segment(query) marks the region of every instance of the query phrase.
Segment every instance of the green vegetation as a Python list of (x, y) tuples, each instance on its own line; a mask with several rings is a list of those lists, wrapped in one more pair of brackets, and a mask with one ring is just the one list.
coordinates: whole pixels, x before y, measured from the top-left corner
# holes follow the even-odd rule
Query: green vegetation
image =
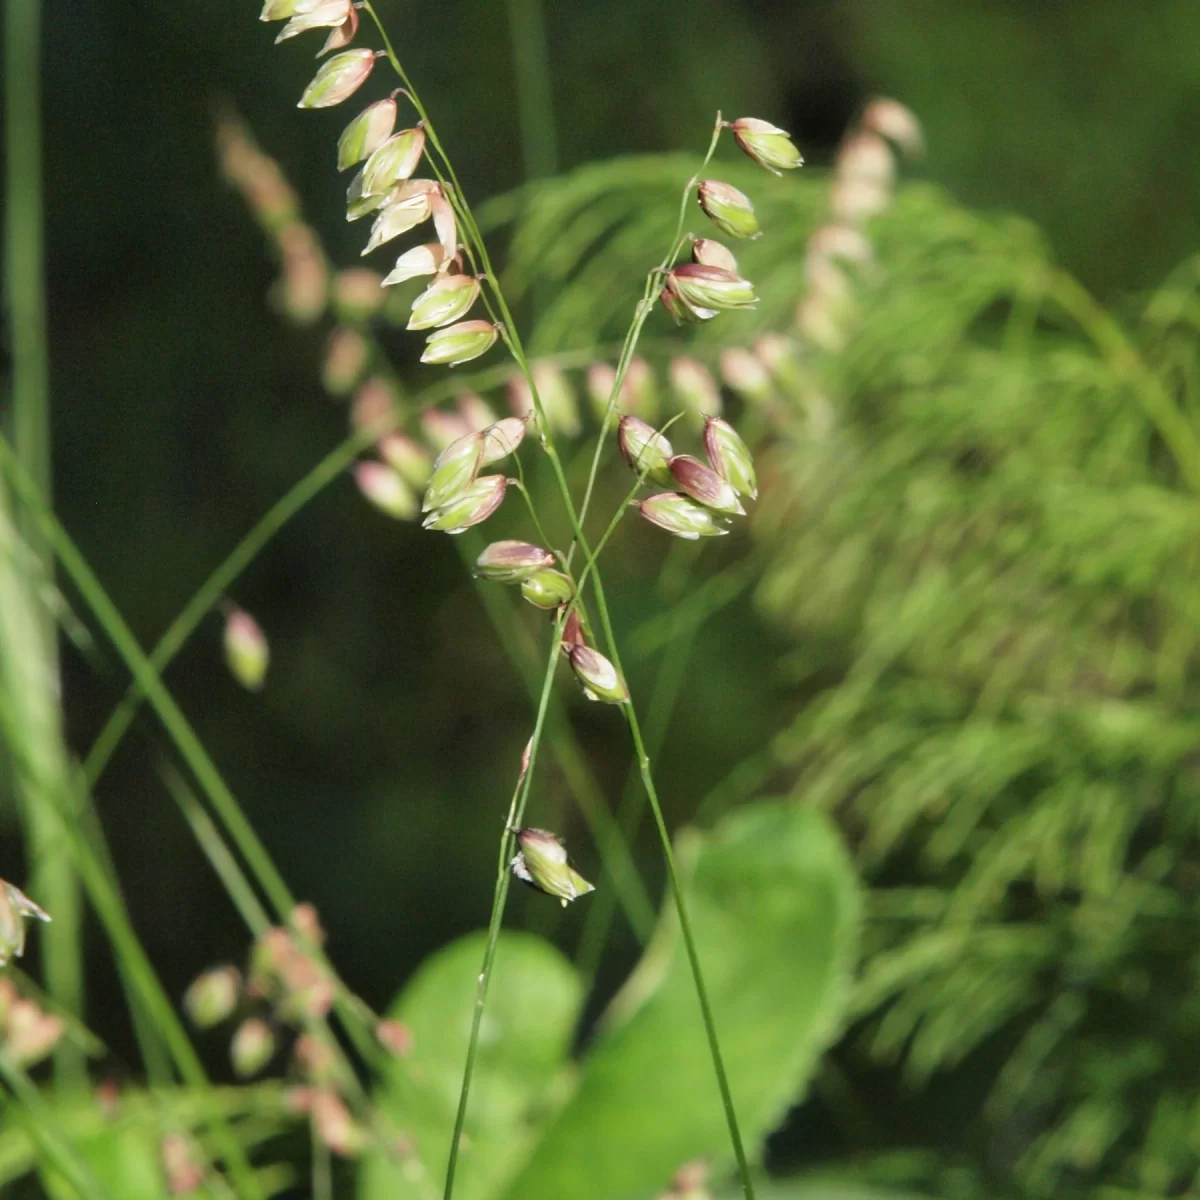
[[(237, 534), (189, 564), (200, 585), (149, 651), (118, 551), (90, 548), (50, 472), (54, 350), (44, 315), (37, 3), (7, 3), (6, 295), (11, 360), (0, 444), (0, 793), (20, 834), (0, 843), (0, 1188), (15, 1197), (334, 1197), (487, 1200), (760, 1197), (770, 1200), (1143, 1199), (1200, 1189), (1200, 928), (1196, 908), (1200, 472), (1200, 263), (1190, 259), (1142, 295), (1101, 301), (1080, 280), (1108, 282), (1113, 265), (1069, 270), (1028, 220), (973, 210), (933, 183), (892, 181), (919, 149), (906, 109), (865, 106), (827, 166), (778, 179), (737, 155), (718, 121), (709, 153), (640, 153), (553, 173), (576, 156), (554, 120), (545, 17), (535, 0), (508, 4), (526, 183), (479, 204), (452, 180), (461, 131), (420, 100), (414, 26), (390, 56), (424, 125), (438, 239), (466, 246), (457, 288), (487, 309), (456, 369), (418, 367), (406, 324), (427, 277), (382, 290), (378, 260), (359, 270), (315, 197), (340, 190), (329, 153), (300, 196), (280, 166), (225, 104), (218, 121), (219, 172), (246, 203), (274, 258), (283, 378), (311, 378), (349, 406), (349, 430), (287, 452), (246, 439), (238, 462), (249, 479), (269, 457), (270, 497)], [(399, 546), (414, 607), (347, 607), (363, 677), (398, 628), (443, 631), (382, 688), (335, 663), (337, 618), (282, 637), (282, 605), (252, 602), (255, 574), (276, 555), (311, 555), (320, 593), (363, 595), (364, 569), (326, 551), (369, 521)], [(273, 710), (356, 767), (386, 746), (404, 765), (337, 796), (338, 824), (262, 805), (255, 763), (281, 754), (264, 739), (231, 737), (187, 672), (219, 660), (223, 612), (233, 717)], [(677, 519), (729, 537), (683, 541), (641, 518), (632, 503), (682, 476), (618, 450), (614, 417), (632, 412), (694, 455), (716, 404), (753, 450), (757, 481)], [(656, 301), (679, 255), (715, 232), (693, 201), (705, 175), (751, 195), (764, 237), (735, 242), (733, 312), (673, 330)], [(434, 454), (466, 436), (463, 476), (440, 474), (428, 525), (451, 530), (491, 519), (449, 541), (416, 528)], [(169, 825), (190, 857), (177, 890), (151, 884), (156, 831)], [(362, 54), (322, 73), (318, 102), (389, 64)], [(465, 495), (484, 460), (511, 474), (504, 509)], [(77, 714), (70, 679), (110, 676), (105, 712)], [(152, 746), (151, 796), (132, 799), (121, 755)], [(182, 882), (202, 871), (223, 916), (200, 915)], [(509, 887), (517, 849), (550, 856), (522, 874), (552, 896)], [(581, 873), (568, 872), (557, 836), (517, 837), (527, 823), (565, 831)], [(370, 921), (386, 950), (363, 962), (350, 927)], [(390, 857), (411, 883), (402, 901), (373, 877)], [(508, 405), (521, 417), (517, 444), (487, 445)], [(58, 462), (69, 494), (91, 483), (87, 460)], [(863, 59), (889, 59), (859, 12)], [(364, 735), (337, 712), (378, 707)], [(495, 579), (468, 578), (489, 541)], [(1106, 222), (1093, 213), (1079, 244), (1100, 245)], [(1129, 118), (1126, 141), (1158, 110), (1147, 101)], [(497, 553), (495, 540), (535, 537), (539, 546)], [(116, 803), (146, 825), (130, 842)]]

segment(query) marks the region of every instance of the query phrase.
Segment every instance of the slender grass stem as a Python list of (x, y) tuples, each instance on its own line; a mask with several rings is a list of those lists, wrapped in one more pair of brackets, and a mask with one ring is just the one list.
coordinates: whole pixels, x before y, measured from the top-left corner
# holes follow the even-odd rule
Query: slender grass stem
[[(49, 373), (46, 300), (43, 267), (44, 243), (42, 165), (40, 0), (7, 0), (5, 7), (6, 212), (6, 267), (12, 350), (13, 402), (13, 444), (20, 461), (45, 495), (50, 496), (51, 467)], [(21, 522), (26, 540), (46, 562), (45, 542), (32, 521)]]
[[(506, 0), (513, 59), (513, 78), (517, 101), (518, 124), (525, 182), (554, 175), (558, 169), (558, 145), (544, 7), (541, 0)], [(530, 302), (534, 312), (539, 310), (546, 291), (544, 283), (538, 282), (531, 291)]]
[[(149, 960), (120, 901), (108, 883), (103, 866), (67, 811), (55, 809), (76, 867), (94, 909), (124, 970), (141, 997), (145, 1009), (166, 1046), (183, 1080), (194, 1092), (198, 1109), (230, 1171), (242, 1200), (255, 1200), (263, 1194), (241, 1144), (230, 1129), (212, 1094), (211, 1086), (191, 1042)], [(0, 461), (8, 450), (7, 444), (0, 440)], [(51, 543), (55, 542), (52, 530), (48, 529)]]
[[(455, 189), (457, 206), (468, 242), (473, 245), (501, 319), (506, 343), (530, 387), (533, 404), (541, 424), (545, 449), (577, 544), (590, 571), (596, 562), (582, 526), (581, 511), (575, 506), (547, 416), (518, 331), (481, 234), (432, 122), (398, 59), (370, 0), (364, 0), (364, 7), (378, 27), (389, 58), (423, 121), (428, 143), (442, 160)], [(753, 1200), (754, 1192), (711, 1011), (682, 891), (676, 876), (673, 851), (654, 785), (634, 705), (629, 701), (623, 705), (658, 830), (705, 1027), (730, 1136), (747, 1200)], [(479, 1026), (508, 887), (507, 862), (511, 832), (506, 832), (501, 843), (501, 866), (480, 983), (446, 1179), (445, 1200), (451, 1200), (454, 1174), (478, 1039)], [(513, 806), (522, 810), (532, 776), (532, 760), (540, 740), (566, 613), (558, 621), (531, 750), (531, 764)], [(591, 580), (611, 658), (620, 673), (619, 657), (600, 573), (594, 570)], [(651, 272), (622, 356), (626, 367), (649, 311), (656, 273)], [(598, 439), (586, 500), (590, 498), (606, 431), (620, 390), (615, 386)], [(697, 175), (684, 191), (676, 234), (664, 263), (673, 262), (679, 251), (688, 195)], [(719, 115), (704, 163), (712, 159), (722, 122)]]
[[(278, 532), (343, 473), (353, 460), (376, 440), (381, 431), (403, 420), (399, 412), (392, 423), (371, 430), (355, 432), (336, 446), (274, 504), (207, 578), (168, 627), (148, 657), (158, 673), (162, 674), (201, 622)], [(145, 696), (139, 682), (135, 679), (97, 737), (84, 761), (89, 784), (94, 788), (124, 736)], [(482, 390), (504, 383), (512, 373), (510, 367), (493, 367), (450, 381), (434, 385), (413, 398), (413, 407), (435, 404), (460, 392), (465, 385)], [(591, 361), (591, 352), (574, 351), (552, 356), (553, 361), (568, 369)]]
[(541, 545), (547, 546), (551, 543), (543, 527), (525, 480), (524, 469), (518, 457), (515, 461), (518, 476), (513, 482), (522, 495), (534, 526)]
[(642, 297), (638, 304), (617, 364), (612, 390), (604, 415), (594, 452), (580, 512), (581, 523), (586, 517), (593, 494), (601, 456), (610, 424), (643, 327), (653, 307), (655, 285), (674, 265), (682, 248), (687, 210), (693, 192), (717, 148), (722, 128), (722, 117), (718, 113), (708, 148), (700, 166), (683, 189), (676, 226), (671, 242), (671, 248), (658, 267), (648, 274)]
[[(5, 228), (6, 283), (12, 351), (13, 444), (18, 459), (46, 497), (51, 491), (51, 431), (46, 291), (45, 287), (41, 89), (41, 0), (7, 0), (4, 9), (6, 143)], [(78, 882), (68, 857), (62, 854), (34, 794), (53, 788), (65, 802), (73, 794), (67, 783), (68, 771), (57, 704), (51, 698), (58, 675), (57, 628), (53, 611), (35, 602), (31, 606), (34, 640), (22, 652), (37, 671), (43, 696), (28, 699), (40, 714), (29, 722), (29, 733), (42, 743), (36, 759), (45, 770), (37, 780), (27, 780), (27, 802), (21, 806), (32, 859), (32, 886), (56, 920), (44, 940), (45, 975), (50, 992), (67, 1011), (79, 1016), (83, 1007), (82, 915)], [(49, 588), (53, 578), (53, 558), (34, 520), (26, 513), (17, 521), (31, 554), (38, 584)], [(56, 1081), (66, 1089), (86, 1084), (85, 1062), (77, 1047), (64, 1041), (54, 1054)]]
[(271, 926), (271, 921), (253, 888), (228, 848), (211, 818), (199, 802), (180, 774), (170, 764), (165, 764), (160, 770), (165, 784), (187, 821), (194, 836), (249, 930), (257, 938)]
[[(286, 493), (241, 540), (223, 562), (214, 570), (171, 623), (149, 656), (149, 661), (156, 673), (161, 674), (203, 619), (276, 534), (303, 508), (344, 472), (359, 454), (377, 439), (378, 432), (359, 432), (352, 435), (336, 447)], [(146, 693), (136, 677), (91, 747), (83, 764), (90, 786), (94, 788), (129, 726)]]
[[(646, 742), (652, 760), (660, 753), (699, 628), (697, 623), (680, 626), (678, 634), (668, 642), (653, 685), (646, 723)], [(576, 956), (576, 965), (585, 979), (591, 981), (596, 973), (604, 944), (607, 940), (614, 913), (614, 904), (607, 890), (598, 889), (596, 901), (588, 911)], [(616, 820), (622, 839), (630, 846), (635, 845), (645, 798), (635, 762), (624, 785)], [(669, 585), (678, 574), (685, 555), (695, 548), (686, 543), (677, 543), (664, 563), (656, 592), (669, 595)]]
[(565, 616), (560, 615), (556, 622), (536, 715), (528, 763), (514, 790), (500, 841), (497, 877), (488, 929), (484, 960), (478, 980), (467, 1054), (452, 1136), (443, 1195), (448, 1200), (452, 1195), (470, 1090), (478, 1048), (480, 1028), (493, 967), (511, 878), (509, 863), (515, 847), (514, 831), (520, 827), (528, 797), (539, 745), (546, 720), (560, 649)]
[[(601, 790), (571, 734), (569, 723), (561, 705), (552, 704), (547, 720), (547, 736), (551, 748), (600, 852), (604, 870), (612, 881), (615, 900), (623, 909), (639, 941), (644, 943), (652, 932), (655, 914), (654, 908), (620, 831), (604, 800)], [(536, 704), (541, 684), (534, 663), (535, 651), (526, 632), (508, 603), (495, 587), (479, 580), (477, 591), (508, 657), (515, 665)], [(464, 561), (469, 564), (471, 555), (461, 542), (464, 550)]]
[[(634, 705), (628, 701), (623, 706), (633, 743), (639, 770), (661, 842), (670, 886), (695, 987), (742, 1187), (746, 1200), (754, 1200), (754, 1189), (749, 1165), (743, 1145), (732, 1095), (725, 1069), (719, 1041), (687, 909), (676, 871), (673, 849), (651, 770), (651, 762)], [(593, 575), (593, 588), (609, 655), (619, 674), (625, 677), (601, 578), (598, 572)]]
[[(17, 462), (8, 441), (0, 437), (0, 470), (36, 517), (62, 565), (142, 690), (277, 913), (285, 919), (296, 905), (293, 896), (221, 774), (110, 598), (68, 535), (42, 501), (35, 485)], [(381, 1057), (361, 1002), (349, 1003), (339, 993), (338, 1012), (357, 1048), (369, 1062)], [(305, 950), (318, 959), (331, 975), (335, 974), (320, 948), (306, 943)]]

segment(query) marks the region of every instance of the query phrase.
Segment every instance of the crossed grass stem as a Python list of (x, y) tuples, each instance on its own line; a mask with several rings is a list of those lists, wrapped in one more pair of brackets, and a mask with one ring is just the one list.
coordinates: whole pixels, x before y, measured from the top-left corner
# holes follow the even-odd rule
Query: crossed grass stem
[[(453, 184), (449, 200), (462, 227), (473, 268), (482, 267), (488, 313), (499, 314), (499, 332), (528, 384), (544, 445), (575, 538), (567, 557), (568, 570), (577, 547), (587, 562), (572, 600), (557, 616), (527, 764), (515, 790), (500, 845), (497, 880), (462, 1083), (449, 1154), (444, 1194), (446, 1200), (451, 1198), (477, 1051), (480, 1026), (510, 883), (509, 862), (514, 846), (514, 830), (520, 825), (527, 802), (567, 617), (580, 600), (582, 584), (589, 572), (608, 654), (620, 677), (625, 678), (602, 580), (583, 526), (592, 497), (605, 438), (638, 338), (652, 307), (655, 282), (672, 266), (681, 249), (688, 199), (700, 176), (694, 176), (684, 188), (676, 232), (663, 265), (650, 272), (627, 337), (597, 440), (582, 506), (575, 507), (542, 401), (511, 312), (500, 287), (483, 238), (431, 119), (394, 51), (386, 31), (370, 0), (364, 0), (363, 9), (371, 16), (385, 45), (386, 55), (420, 117), (429, 143), (445, 168), (445, 177), (434, 162), (435, 174)], [(622, 704), (644, 788), (654, 816), (712, 1058), (744, 1194), (753, 1200), (754, 1192), (710, 1004), (678, 875), (669, 834), (650, 767), (650, 760), (633, 703), (629, 699)], [(722, 126), (719, 114), (702, 168), (712, 159)], [(613, 523), (623, 514), (626, 505), (622, 504)]]

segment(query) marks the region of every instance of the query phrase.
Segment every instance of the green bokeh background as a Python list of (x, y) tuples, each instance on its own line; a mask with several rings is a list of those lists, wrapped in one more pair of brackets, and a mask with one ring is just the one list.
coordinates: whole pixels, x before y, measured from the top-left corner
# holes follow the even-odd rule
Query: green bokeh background
[[(233, 105), (287, 172), (336, 264), (355, 262), (362, 230), (344, 225), (332, 150), (344, 113), (298, 113), (294, 102), (312, 71), (311, 46), (275, 47), (251, 0), (97, 0), (46, 6), (44, 79), (54, 454), (58, 512), (145, 645), (150, 645), (210, 570), (274, 500), (345, 434), (345, 411), (320, 390), (320, 339), (286, 326), (265, 301), (275, 270), (260, 233), (214, 166), (213, 115)], [(916, 170), (972, 206), (1015, 210), (1041, 223), (1065, 264), (1108, 301), (1150, 286), (1199, 243), (1200, 179), (1193, 154), (1200, 132), (1200, 8), (1192, 0), (989, 3), (979, 0), (718, 3), (714, 0), (581, 0), (545, 11), (561, 168), (627, 153), (702, 147), (714, 110), (760, 115), (790, 128), (813, 166), (822, 164), (867, 96), (892, 95), (915, 109), (926, 127), (929, 156)], [(223, 670), (214, 616), (172, 666), (166, 678), (296, 891), (318, 905), (329, 931), (331, 952), (348, 980), (381, 1007), (428, 952), (486, 921), (496, 843), (517, 758), (529, 730), (529, 707), (475, 600), (452, 544), (368, 511), (347, 477), (293, 522), (239, 583), (236, 597), (267, 629), (275, 659), (263, 694), (241, 693)], [(201, 966), (243, 954), (245, 934), (163, 787), (156, 767), (166, 742), (143, 716), (95, 796), (139, 931), (175, 995)], [(522, 182), (522, 155), (506, 9), (498, 0), (436, 5), (379, 0), (383, 15), (473, 198), (487, 198)], [(705, 789), (780, 726), (799, 701), (772, 669), (779, 648), (746, 606), (705, 627), (659, 769), (670, 821), (684, 821)], [(64, 698), (74, 746), (85, 749), (126, 684), (119, 664), (101, 648), (94, 660), (67, 653)], [(616, 794), (628, 765), (624, 731), (613, 712), (579, 705), (578, 730), (600, 778)], [(597, 859), (552, 773), (530, 816), (563, 827), (586, 874)], [(122, 1047), (113, 967), (95, 938), (90, 1016)], [(650, 615), (646, 576), (616, 568), (618, 629)], [(601, 983), (621, 978), (635, 950), (619, 926)], [(546, 930), (557, 915), (522, 893), (515, 918)], [(3, 809), (0, 850), (6, 863), (21, 853), (15, 819)], [(648, 877), (658, 880), (658, 850), (649, 838), (637, 850)], [(388, 342), (401, 368), (417, 343), (395, 336)], [(560, 933), (572, 946), (579, 914), (569, 912)]]

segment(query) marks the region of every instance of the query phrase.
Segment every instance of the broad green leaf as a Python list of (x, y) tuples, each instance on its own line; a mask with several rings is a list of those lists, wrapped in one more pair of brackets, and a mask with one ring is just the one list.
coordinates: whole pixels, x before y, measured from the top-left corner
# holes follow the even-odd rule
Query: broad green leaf
[[(744, 1140), (751, 1155), (803, 1091), (819, 1055), (837, 1030), (854, 955), (859, 901), (854, 876), (838, 836), (825, 819), (790, 802), (765, 801), (739, 811), (693, 845), (681, 847), (687, 878), (683, 884)], [(680, 1164), (704, 1155), (722, 1170), (732, 1159), (728, 1134), (686, 956), (672, 916), (667, 916), (586, 1059), (578, 1091), (557, 1117), (506, 1195), (601, 1200), (649, 1194), (664, 1188)]]
[[(500, 941), (488, 995), (455, 1187), (457, 1200), (472, 1200), (498, 1194), (525, 1159), (558, 1094), (582, 998), (581, 985), (572, 967), (549, 943), (529, 934), (506, 934)], [(432, 1191), (441, 1194), (486, 938), (477, 933), (458, 940), (425, 962), (389, 1012), (411, 1030), (414, 1048), (390, 1070), (377, 1098), (385, 1117), (411, 1145), (417, 1159), (395, 1164), (377, 1156), (366, 1161), (360, 1174), (359, 1200), (424, 1200)]]
[[(757, 1200), (930, 1200), (927, 1196), (905, 1189), (879, 1186), (850, 1179), (805, 1174), (779, 1179), (766, 1179), (755, 1182), (755, 1193)], [(719, 1200), (740, 1200), (742, 1193), (740, 1189), (732, 1185), (717, 1194)]]

